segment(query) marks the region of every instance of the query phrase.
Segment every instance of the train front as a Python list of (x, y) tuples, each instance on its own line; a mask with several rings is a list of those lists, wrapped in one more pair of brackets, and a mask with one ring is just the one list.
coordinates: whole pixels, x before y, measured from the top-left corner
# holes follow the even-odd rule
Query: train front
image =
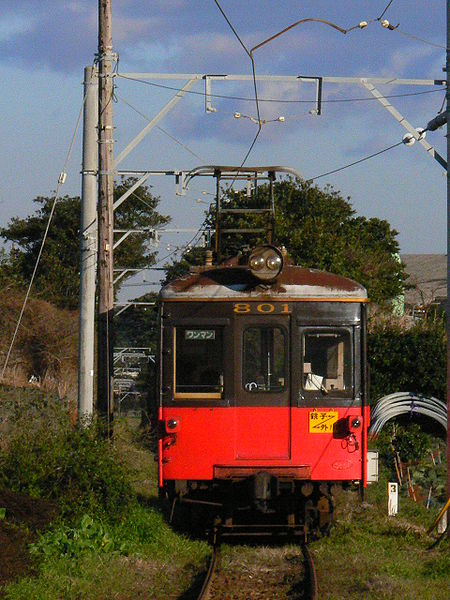
[(224, 528), (258, 528), (268, 521), (275, 527), (287, 527), (304, 535), (326, 531), (330, 523), (332, 510), (331, 485), (341, 483), (366, 484), (367, 431), (369, 424), (365, 344), (366, 338), (365, 311), (367, 296), (365, 289), (352, 280), (321, 271), (286, 264), (286, 256), (274, 246), (262, 246), (247, 256), (217, 267), (207, 266), (165, 286), (161, 293), (159, 399), (159, 486), (172, 498), (192, 507), (206, 508), (219, 519)]

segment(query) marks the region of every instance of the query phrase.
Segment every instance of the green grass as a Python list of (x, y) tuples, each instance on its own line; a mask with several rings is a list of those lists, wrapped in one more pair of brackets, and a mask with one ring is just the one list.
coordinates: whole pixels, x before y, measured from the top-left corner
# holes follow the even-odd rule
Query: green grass
[[(145, 441), (139, 433), (137, 419), (116, 421), (114, 443), (110, 445), (95, 436), (93, 431), (81, 432), (68, 424), (65, 413), (49, 401), (34, 397), (27, 404), (21, 395), (22, 413), (16, 414), (0, 459), (3, 466), (2, 483), (7, 488), (56, 501), (60, 509), (59, 518), (30, 546), (37, 576), (25, 578), (0, 588), (0, 596), (5, 599), (22, 600), (126, 599), (130, 598), (167, 599), (169, 590), (176, 598), (189, 588), (196, 575), (205, 568), (210, 551), (207, 544), (176, 534), (165, 521), (157, 503), (156, 465)], [(23, 428), (28, 413), (35, 417), (32, 427)], [(42, 461), (37, 459), (38, 452), (42, 452)], [(21, 448), (27, 450), (24, 457)]]
[[(3, 448), (1, 459), (8, 467), (6, 474), (19, 491), (34, 490), (37, 495), (54, 498), (64, 509), (59, 519), (35, 541), (33, 547), (36, 575), (7, 585), (0, 593), (7, 600), (84, 600), (131, 599), (141, 598), (158, 600), (181, 597), (206, 565), (209, 552), (208, 544), (179, 535), (168, 526), (158, 506), (155, 462), (146, 442), (139, 433), (138, 421), (123, 419), (116, 422), (113, 446), (104, 446), (92, 438), (85, 439), (69, 427), (64, 435), (60, 429), (49, 428), (45, 416), (39, 415), (43, 421), (24, 431), (8, 430), (10, 455)], [(318, 572), (321, 600), (378, 600), (386, 598), (404, 600), (445, 600), (450, 597), (450, 551), (448, 537), (432, 549), (433, 538), (425, 533), (440, 507), (436, 505), (429, 512), (402, 494), (397, 517), (387, 517), (387, 475), (382, 471), (382, 480), (368, 488), (365, 504), (361, 505), (355, 492), (343, 492), (337, 495), (337, 522), (329, 537), (315, 542), (311, 546)], [(242, 553), (232, 551), (224, 554), (224, 565), (235, 563), (242, 567), (255, 560), (253, 553), (260, 555), (263, 562), (278, 565), (277, 551), (260, 549)], [(49, 468), (20, 456), (20, 438), (35, 457), (45, 451)], [(75, 460), (87, 462), (91, 479), (86, 478), (82, 468), (72, 466)], [(52, 472), (62, 465), (65, 476), (60, 487)], [(82, 511), (73, 510), (77, 491), (81, 491)], [(20, 414), (16, 422), (24, 424)], [(36, 413), (36, 404), (29, 408)], [(54, 446), (46, 449), (52, 439)]]
[(205, 568), (209, 551), (207, 544), (192, 541), (174, 533), (164, 521), (160, 513), (137, 505), (130, 512), (120, 523), (106, 529), (112, 544), (106, 551), (97, 545), (78, 545), (75, 552), (60, 552), (60, 545), (54, 543), (58, 528), (43, 536), (37, 545), (40, 568), (38, 577), (24, 579), (7, 587), (4, 597), (8, 600), (55, 600), (60, 598), (69, 600), (84, 599), (142, 598), (160, 600), (168, 598), (168, 590), (179, 596), (189, 587), (196, 574)]
[(448, 538), (432, 549), (434, 539), (425, 533), (437, 510), (431, 513), (405, 497), (400, 498), (399, 514), (394, 517), (387, 517), (387, 480), (383, 477), (380, 483), (369, 486), (365, 504), (359, 505), (355, 494), (345, 493), (339, 499), (339, 508), (336, 526), (332, 530), (330, 537), (312, 544), (312, 551), (319, 575), (320, 587), (320, 598), (324, 600), (356, 599), (373, 600), (385, 599), (432, 600), (445, 600), (450, 597), (450, 563)]

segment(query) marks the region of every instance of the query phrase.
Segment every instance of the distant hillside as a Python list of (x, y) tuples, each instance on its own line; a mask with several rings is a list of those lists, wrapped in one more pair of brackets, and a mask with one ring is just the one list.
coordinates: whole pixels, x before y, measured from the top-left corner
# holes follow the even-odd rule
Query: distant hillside
[[(31, 298), (28, 302), (8, 363), (3, 383), (11, 385), (24, 385), (33, 380), (32, 384), (56, 392), (61, 396), (76, 398), (77, 370), (78, 317), (76, 312), (57, 308), (48, 302)], [(16, 291), (4, 290), (0, 292), (0, 373), (1, 373), (11, 342), (23, 302), (23, 294)]]
[(406, 272), (410, 275), (406, 283), (413, 286), (412, 290), (407, 290), (405, 294), (405, 304), (412, 306), (417, 305), (427, 304), (437, 297), (446, 297), (447, 293), (447, 256), (444, 254), (404, 254), (400, 256), (406, 267)]

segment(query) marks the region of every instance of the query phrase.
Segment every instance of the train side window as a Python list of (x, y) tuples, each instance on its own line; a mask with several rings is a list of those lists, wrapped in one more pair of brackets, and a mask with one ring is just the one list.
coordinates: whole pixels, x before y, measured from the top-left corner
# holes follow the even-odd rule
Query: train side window
[(174, 399), (188, 398), (199, 399), (221, 399), (223, 390), (223, 328), (215, 327), (178, 327), (174, 328)]
[(343, 392), (352, 390), (352, 348), (350, 331), (344, 330), (322, 332), (310, 331), (303, 334), (303, 390), (311, 392), (321, 391), (325, 394), (335, 391)]
[(246, 328), (243, 334), (243, 388), (249, 392), (282, 392), (286, 386), (286, 338), (284, 330), (280, 327), (260, 326)]

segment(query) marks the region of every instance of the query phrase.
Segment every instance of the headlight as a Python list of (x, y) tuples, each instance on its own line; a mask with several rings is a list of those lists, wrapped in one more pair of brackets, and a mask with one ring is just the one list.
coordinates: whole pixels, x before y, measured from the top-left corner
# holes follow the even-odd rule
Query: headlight
[(251, 256), (250, 260), (249, 261), (249, 265), (252, 271), (253, 270), (258, 271), (264, 268), (265, 264), (265, 262), (264, 257), (260, 255), (255, 255), (257, 256)]
[(272, 255), (274, 256), (269, 256), (266, 260), (266, 264), (268, 268), (272, 271), (276, 271), (278, 272), (282, 266), (282, 261), (281, 257), (277, 255)]
[(276, 279), (281, 272), (283, 267), (283, 258), (280, 250), (273, 246), (268, 245), (256, 248), (249, 257), (248, 265), (254, 277), (262, 281), (272, 281)]

